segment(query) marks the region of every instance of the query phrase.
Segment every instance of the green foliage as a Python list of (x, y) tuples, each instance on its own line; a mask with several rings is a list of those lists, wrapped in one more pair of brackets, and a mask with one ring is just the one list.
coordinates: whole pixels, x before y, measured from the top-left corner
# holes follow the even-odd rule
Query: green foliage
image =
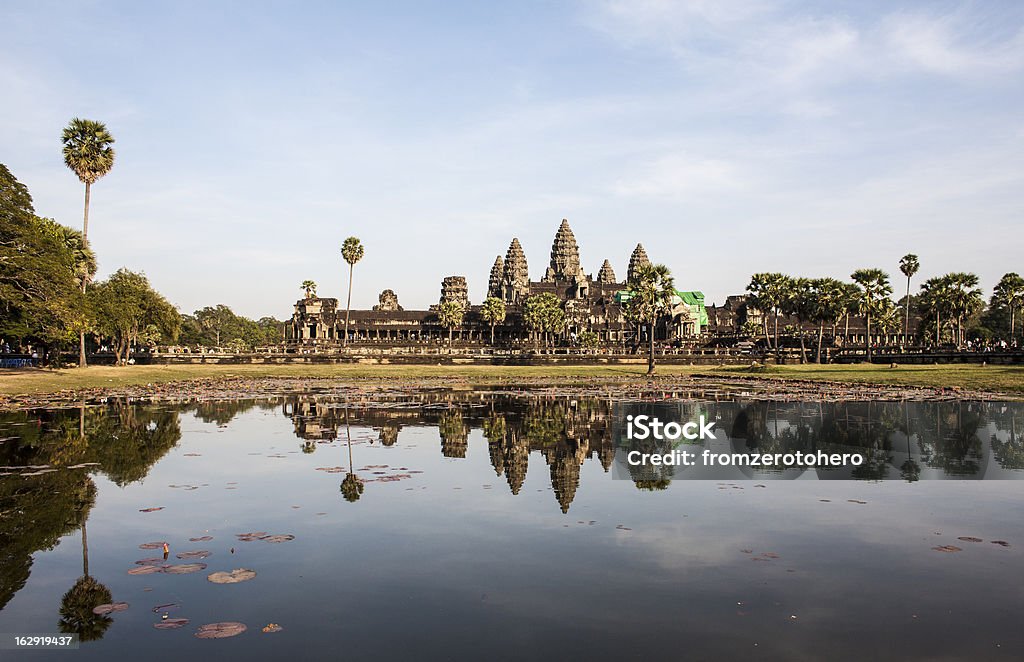
[(62, 132), (63, 154), (65, 165), (73, 171), (83, 183), (91, 184), (111, 170), (114, 164), (115, 152), (112, 146), (115, 141), (103, 122), (74, 118)]
[(439, 306), (438, 313), (438, 318), (441, 325), (449, 330), (449, 343), (451, 342), (453, 329), (462, 325), (466, 311), (461, 301), (450, 300), (444, 302)]
[(918, 256), (914, 254), (906, 254), (900, 261), (900, 271), (909, 279), (916, 275), (920, 267)]
[(313, 281), (308, 279), (303, 281), (300, 287), (304, 292), (306, 299), (315, 298), (317, 294), (317, 284)]
[(506, 308), (504, 303), (501, 299), (494, 297), (489, 297), (484, 302), (481, 309), (481, 316), (488, 324), (493, 325), (501, 324), (506, 319)]
[(142, 274), (121, 269), (89, 290), (89, 296), (95, 316), (96, 329), (99, 333), (112, 339), (118, 364), (126, 362), (129, 357), (131, 346), (139, 340), (140, 334), (151, 325), (155, 326), (159, 331), (173, 337), (177, 334), (180, 323), (180, 317), (175, 308), (150, 286), (147, 278)]
[(523, 313), (524, 319), (531, 332), (538, 333), (547, 338), (549, 334), (556, 334), (561, 332), (565, 325), (565, 313), (557, 296), (551, 293), (543, 293), (528, 297), (524, 302)]
[(96, 270), (96, 259), (79, 232), (35, 215), (29, 190), (15, 178), (6, 167), (0, 164), (0, 334), (16, 345), (23, 342), (37, 343), (56, 348), (66, 344), (75, 332), (88, 324), (88, 311), (80, 291), (82, 281), (90, 279)]
[(1009, 332), (1010, 337), (1016, 336), (1017, 315), (1024, 304), (1024, 278), (1015, 272), (1011, 272), (1004, 275), (994, 289), (990, 304), (993, 313), (1008, 319), (998, 327)]
[(256, 347), (278, 344), (282, 341), (282, 322), (272, 317), (264, 317), (256, 321), (236, 314), (227, 306), (220, 304), (196, 311), (193, 315), (182, 315), (180, 342), (186, 345), (198, 345), (208, 347), (230, 346), (238, 351), (249, 351)]
[(364, 257), (364, 248), (360, 241), (357, 237), (349, 237), (344, 240), (341, 250), (343, 258), (350, 266), (353, 266)]
[(589, 330), (584, 330), (578, 334), (577, 341), (580, 346), (586, 349), (596, 349), (600, 344), (600, 337), (596, 332)]

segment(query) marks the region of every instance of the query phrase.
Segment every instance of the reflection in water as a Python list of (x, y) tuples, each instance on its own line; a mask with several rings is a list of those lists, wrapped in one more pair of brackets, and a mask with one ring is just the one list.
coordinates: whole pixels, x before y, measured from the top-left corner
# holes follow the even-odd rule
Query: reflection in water
[[(35, 553), (56, 548), (61, 538), (81, 531), (82, 575), (61, 598), (59, 630), (78, 633), (83, 642), (101, 638), (113, 620), (92, 613), (94, 606), (112, 601), (111, 591), (90, 574), (86, 522), (96, 500), (95, 474), (123, 487), (139, 481), (182, 439), (181, 416), (189, 412), (201, 421), (223, 427), (248, 410), (278, 411), (288, 419), (303, 452), (335, 453), (342, 439), (347, 461), (338, 490), (346, 502), (357, 503), (367, 488), (354, 464), (353, 428), (375, 431), (359, 441), (393, 447), (408, 431), (436, 428), (440, 456), (464, 463), (474, 439), (486, 441), (489, 464), (514, 496), (522, 492), (531, 461), (547, 464), (546, 476), (561, 513), (569, 513), (580, 486), (581, 473), (588, 460), (607, 474), (624, 442), (618, 434), (626, 403), (603, 399), (515, 395), (487, 392), (428, 392), (412, 394), (367, 394), (349, 397), (300, 395), (258, 400), (144, 406), (120, 401), (68, 409), (0, 414), (0, 514), (0, 612), (28, 581)], [(967, 478), (985, 475), (994, 466), (1007, 471), (1024, 471), (1024, 405), (1017, 403), (943, 402), (885, 402), (813, 403), (663, 401), (627, 403), (631, 412), (645, 411), (672, 420), (695, 420), (704, 415), (726, 433), (734, 452), (837, 451), (856, 447), (867, 457), (865, 464), (852, 470), (852, 478), (871, 480), (896, 478), (911, 482), (930, 476)], [(640, 491), (668, 489), (675, 467), (630, 467), (630, 477)], [(647, 451), (659, 450), (654, 442), (648, 442)], [(360, 503), (360, 511), (374, 503)]]

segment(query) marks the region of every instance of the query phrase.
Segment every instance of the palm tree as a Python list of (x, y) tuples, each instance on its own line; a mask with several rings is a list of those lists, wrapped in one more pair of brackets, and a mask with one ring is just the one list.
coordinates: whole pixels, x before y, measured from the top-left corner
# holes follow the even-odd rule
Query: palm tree
[(813, 288), (813, 282), (809, 279), (801, 277), (787, 279), (782, 305), (782, 309), (784, 313), (796, 318), (796, 331), (799, 337), (801, 351), (800, 356), (800, 364), (806, 363), (806, 353), (803, 323), (813, 319), (816, 293)]
[(354, 470), (351, 440), (351, 435), (349, 419), (348, 404), (346, 400), (345, 407), (345, 421), (348, 453), (350, 469), (346, 476), (341, 483), (340, 489), (346, 501), (353, 503), (359, 500), (364, 491), (365, 486), (362, 480), (355, 474)]
[(58, 626), (61, 633), (78, 634), (81, 641), (91, 641), (100, 639), (113, 622), (109, 616), (94, 614), (93, 609), (102, 604), (112, 603), (112, 595), (109, 589), (89, 574), (87, 533), (84, 519), (81, 526), (83, 562), (83, 574), (62, 598), (59, 611), (60, 619)]
[(647, 376), (655, 373), (655, 359), (654, 344), (655, 326), (660, 319), (670, 313), (677, 295), (674, 288), (674, 280), (668, 267), (662, 264), (645, 264), (637, 267), (627, 285), (629, 292), (629, 298), (626, 302), (626, 315), (637, 323), (646, 324), (648, 331), (649, 351)]
[(462, 302), (458, 300), (450, 300), (442, 303), (439, 307), (438, 314), (439, 320), (442, 326), (448, 329), (449, 337), (449, 347), (452, 347), (453, 337), (453, 331), (455, 327), (460, 326), (463, 322), (465, 314), (465, 309)]
[[(72, 170), (85, 185), (85, 194), (82, 239), (86, 246), (88, 241), (88, 228), (91, 185), (110, 171), (114, 165), (115, 152), (112, 146), (115, 140), (102, 122), (77, 118), (73, 118), (62, 133), (63, 155), (66, 166)], [(79, 367), (86, 367), (85, 334), (84, 328), (79, 335)], [(87, 279), (83, 279), (81, 284), (82, 292), (86, 289)]]
[(991, 304), (993, 308), (1002, 307), (1008, 309), (1010, 316), (1010, 338), (1015, 337), (1015, 314), (1024, 301), (1024, 278), (1014, 272), (1004, 274), (994, 289)]
[(910, 296), (911, 279), (919, 270), (919, 261), (917, 256), (913, 254), (906, 254), (900, 261), (900, 269), (907, 279), (906, 302), (906, 312), (904, 330), (904, 338), (909, 337)]
[(953, 307), (956, 318), (956, 343), (961, 346), (965, 340), (964, 325), (965, 320), (983, 307), (984, 303), (981, 290), (978, 286), (979, 282), (978, 276), (972, 273), (958, 272), (949, 274), (952, 286), (952, 299)]
[(827, 323), (833, 325), (833, 338), (835, 334), (835, 326), (842, 317), (846, 309), (845, 302), (845, 284), (833, 278), (821, 278), (812, 280), (810, 284), (811, 296), (811, 304), (810, 319), (817, 322), (819, 326), (816, 359), (817, 363), (821, 363), (822, 349), (824, 328)]
[(299, 288), (304, 291), (306, 299), (315, 298), (317, 293), (317, 284), (313, 281), (308, 279), (303, 281)]
[(872, 358), (871, 337), (871, 324), (872, 316), (880, 313), (883, 309), (884, 301), (892, 294), (892, 289), (889, 283), (889, 275), (880, 269), (858, 269), (850, 276), (860, 288), (858, 299), (858, 310), (865, 320), (866, 344), (867, 357), (869, 364)]
[(953, 289), (950, 274), (931, 278), (921, 285), (921, 293), (920, 298), (922, 309), (930, 316), (935, 316), (935, 346), (942, 345), (942, 322), (943, 316), (951, 317), (953, 308)]
[(774, 347), (777, 361), (779, 356), (779, 342), (778, 323), (784, 299), (789, 287), (789, 278), (781, 273), (774, 272), (770, 273), (758, 273), (753, 275), (746, 289), (751, 293), (754, 304), (761, 311), (764, 318), (763, 324), (767, 343), (771, 345), (768, 335), (766, 315), (770, 312), (774, 318)]
[(352, 281), (354, 266), (364, 255), (364, 248), (358, 238), (354, 237), (349, 237), (344, 240), (341, 250), (342, 255), (344, 259), (348, 264), (350, 268), (345, 324), (345, 329), (343, 345), (347, 346), (349, 336), (348, 332), (350, 316), (352, 285)]
[(481, 315), (484, 320), (489, 323), (491, 332), (491, 345), (494, 346), (495, 336), (495, 327), (504, 321), (506, 316), (506, 310), (504, 302), (500, 299), (495, 297), (488, 297), (484, 302), (481, 311)]

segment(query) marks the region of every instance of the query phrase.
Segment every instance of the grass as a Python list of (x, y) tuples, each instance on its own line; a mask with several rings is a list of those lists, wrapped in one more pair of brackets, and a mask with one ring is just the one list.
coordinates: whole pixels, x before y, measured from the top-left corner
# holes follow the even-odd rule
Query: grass
[[(644, 378), (645, 365), (560, 366), (442, 366), (420, 365), (206, 365), (95, 367), (52, 370), (44, 369), (20, 369), (0, 370), (0, 396), (52, 394), (58, 392), (157, 384), (177, 381), (234, 377), (296, 377), (352, 379), (394, 379), (457, 378), (472, 383), (487, 383), (501, 380), (526, 381), (548, 378), (584, 378), (597, 377), (629, 381)], [(745, 366), (658, 366), (658, 377), (697, 375), (711, 377), (736, 376), (786, 380), (813, 380), (845, 383), (929, 387), (957, 387), (970, 390), (1024, 394), (1024, 366), (936, 365), (890, 367), (864, 364), (860, 365), (815, 365), (769, 366), (755, 369)]]

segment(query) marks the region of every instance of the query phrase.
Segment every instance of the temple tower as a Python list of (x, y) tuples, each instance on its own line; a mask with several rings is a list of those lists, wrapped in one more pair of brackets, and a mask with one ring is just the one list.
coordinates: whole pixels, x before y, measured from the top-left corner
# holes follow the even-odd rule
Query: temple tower
[(461, 303), (463, 310), (469, 310), (468, 289), (467, 282), (465, 276), (448, 276), (443, 279), (441, 287), (440, 303), (443, 304), (449, 301), (456, 301)]
[(501, 256), (498, 255), (490, 272), (488, 287), (487, 297), (502, 298), (502, 280), (504, 268), (504, 262)]
[(643, 244), (638, 244), (632, 254), (629, 262), (627, 280), (633, 281), (636, 270), (641, 266), (650, 266), (651, 262), (648, 257), (642, 245)]
[(600, 269), (598, 276), (598, 281), (603, 284), (615, 284), (617, 281), (610, 261), (606, 259)]
[(529, 294), (529, 280), (527, 260), (519, 240), (515, 237), (510, 245), (505, 258), (502, 279), (502, 297), (505, 302), (512, 304), (519, 304)]
[(551, 251), (550, 262), (542, 282), (569, 281), (576, 280), (583, 273), (580, 264), (578, 245), (567, 220), (563, 219), (554, 239)]

